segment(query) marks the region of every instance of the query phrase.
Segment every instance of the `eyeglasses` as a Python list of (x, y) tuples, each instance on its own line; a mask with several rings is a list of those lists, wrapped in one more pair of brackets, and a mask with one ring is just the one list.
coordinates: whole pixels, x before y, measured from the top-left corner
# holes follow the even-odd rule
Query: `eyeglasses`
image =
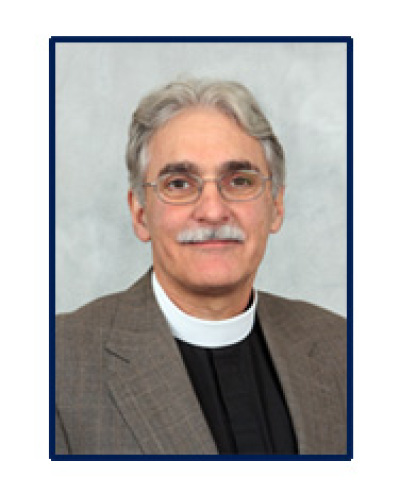
[(166, 203), (180, 205), (194, 203), (201, 197), (205, 182), (215, 182), (220, 195), (227, 201), (240, 202), (253, 200), (260, 196), (265, 189), (266, 182), (271, 180), (271, 177), (264, 176), (259, 172), (255, 170), (234, 170), (226, 172), (219, 177), (212, 179), (206, 179), (188, 172), (171, 172), (160, 175), (155, 182), (149, 182), (143, 183), (143, 187), (152, 187), (158, 196), (160, 200)]

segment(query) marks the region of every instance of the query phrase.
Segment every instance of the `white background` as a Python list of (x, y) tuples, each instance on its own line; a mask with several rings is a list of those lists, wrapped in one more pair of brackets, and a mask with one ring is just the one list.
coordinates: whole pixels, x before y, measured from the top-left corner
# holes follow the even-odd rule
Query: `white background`
[[(398, 285), (399, 273), (398, 200), (399, 182), (398, 133), (399, 91), (398, 50), (398, 19), (394, 2), (337, 2), (333, 4), (318, 1), (268, 3), (249, 1), (236, 7), (232, 2), (203, 2), (197, 5), (166, 2), (157, 7), (154, 2), (145, 7), (118, 1), (103, 6), (93, 2), (46, 3), (39, 1), (10, 4), (1, 17), (1, 38), (2, 180), (1, 208), (2, 216), (2, 352), (0, 367), (2, 399), (1, 418), (1, 448), (2, 488), (7, 493), (28, 493), (35, 490), (43, 494), (128, 492), (137, 493), (209, 493), (223, 490), (229, 493), (247, 493), (251, 490), (266, 490), (270, 493), (343, 494), (361, 492), (394, 493), (399, 486), (398, 459), (400, 409), (398, 396), (399, 358)], [(355, 41), (355, 306), (355, 415), (354, 460), (350, 462), (269, 462), (248, 463), (222, 462), (205, 463), (145, 462), (49, 462), (48, 457), (48, 38), (52, 35), (83, 35), (351, 35)]]

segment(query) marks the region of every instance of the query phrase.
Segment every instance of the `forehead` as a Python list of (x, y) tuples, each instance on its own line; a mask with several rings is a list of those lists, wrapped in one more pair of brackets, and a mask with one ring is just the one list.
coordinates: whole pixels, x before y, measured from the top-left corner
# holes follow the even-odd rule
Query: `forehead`
[(267, 167), (263, 146), (257, 139), (247, 134), (234, 120), (217, 110), (209, 108), (197, 108), (186, 109), (171, 119), (154, 134), (149, 143), (149, 161), (148, 176), (159, 172), (167, 163), (182, 162), (192, 162), (199, 168), (205, 171), (218, 169), (222, 164), (231, 161), (246, 161), (251, 163), (261, 170), (266, 171)]

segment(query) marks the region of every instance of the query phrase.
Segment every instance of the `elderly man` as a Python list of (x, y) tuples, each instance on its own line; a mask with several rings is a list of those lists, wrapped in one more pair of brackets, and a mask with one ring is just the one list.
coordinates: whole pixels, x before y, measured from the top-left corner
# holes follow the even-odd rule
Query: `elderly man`
[(96, 300), (73, 313), (57, 317), (56, 350), (56, 454), (346, 454), (346, 323), (341, 317), (306, 303), (291, 301), (253, 290), (253, 283), (270, 235), (279, 231), (284, 216), (284, 155), (281, 145), (252, 95), (240, 83), (193, 80), (175, 82), (145, 97), (133, 115), (127, 154), (131, 185), (128, 198), (134, 230), (140, 241), (152, 243), (153, 268), (127, 291)]

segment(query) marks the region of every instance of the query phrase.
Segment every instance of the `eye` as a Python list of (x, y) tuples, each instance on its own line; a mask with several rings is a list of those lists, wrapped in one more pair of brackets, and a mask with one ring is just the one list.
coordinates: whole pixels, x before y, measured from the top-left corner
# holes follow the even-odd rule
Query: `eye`
[(229, 184), (231, 187), (238, 188), (251, 187), (254, 183), (254, 179), (251, 175), (246, 173), (239, 172), (234, 174), (229, 178)]
[(190, 195), (193, 191), (197, 191), (197, 183), (195, 178), (188, 174), (180, 173), (172, 173), (162, 177), (159, 184), (161, 192), (169, 196), (174, 195), (186, 195), (190, 193)]
[(178, 190), (185, 189), (191, 186), (191, 185), (187, 179), (182, 177), (178, 177), (176, 178), (171, 178), (165, 182), (165, 187), (172, 190)]

